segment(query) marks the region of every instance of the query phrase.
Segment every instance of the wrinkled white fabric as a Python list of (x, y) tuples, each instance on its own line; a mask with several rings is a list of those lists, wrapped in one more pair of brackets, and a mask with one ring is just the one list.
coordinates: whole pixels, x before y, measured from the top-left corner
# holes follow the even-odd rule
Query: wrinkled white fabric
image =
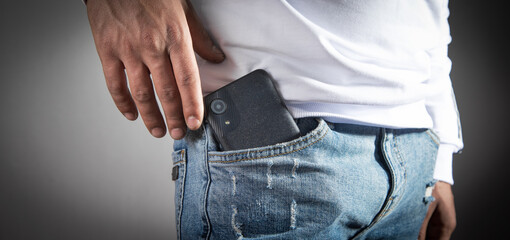
[(199, 59), (200, 72), (204, 94), (211, 92), (256, 69), (266, 69), (275, 79), (279, 90), (293, 116), (297, 118), (301, 117), (318, 116), (330, 121), (396, 128), (432, 128), (442, 140), (434, 178), (452, 183), (452, 153), (461, 150), (463, 145), (459, 120), (450, 78), (451, 62), (447, 55), (447, 48), (451, 40), (448, 21), (449, 12), (447, 0), (406, 1), (390, 0), (256, 0), (192, 0), (193, 4), (208, 30), (228, 57), (223, 64), (212, 64)]

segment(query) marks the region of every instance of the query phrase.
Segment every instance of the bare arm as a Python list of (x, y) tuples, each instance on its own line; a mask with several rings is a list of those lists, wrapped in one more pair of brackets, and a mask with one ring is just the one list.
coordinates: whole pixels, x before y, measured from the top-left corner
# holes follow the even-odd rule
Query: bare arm
[[(135, 120), (139, 113), (151, 134), (156, 137), (164, 137), (167, 127), (172, 138), (177, 139), (184, 137), (186, 130), (186, 126), (193, 130), (198, 129), (202, 123), (203, 115), (203, 107), (201, 87), (194, 51), (206, 60), (218, 63), (224, 61), (224, 54), (215, 46), (199, 21), (193, 8), (189, 1), (179, 0), (87, 0), (87, 11), (97, 51), (101, 61), (108, 89), (118, 109), (128, 120)], [(162, 115), (157, 104), (156, 97), (160, 100), (164, 114)], [(128, 89), (127, 78), (130, 84)], [(163, 115), (166, 121), (166, 127)]]

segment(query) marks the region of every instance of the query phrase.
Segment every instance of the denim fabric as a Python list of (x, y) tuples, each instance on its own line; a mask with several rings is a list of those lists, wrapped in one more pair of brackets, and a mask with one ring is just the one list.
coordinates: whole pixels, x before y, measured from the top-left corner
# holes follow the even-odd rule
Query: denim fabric
[(391, 129), (345, 124), (330, 124), (321, 119), (307, 118), (296, 120), (304, 135), (295, 140), (270, 146), (237, 151), (221, 151), (212, 134), (210, 126), (204, 124), (201, 129), (189, 132), (185, 139), (174, 142), (174, 175), (176, 187), (175, 198), (178, 239), (416, 239), (429, 204), (433, 199), (430, 195), (430, 191), (435, 182), (432, 177), (438, 145), (437, 135), (426, 129)]

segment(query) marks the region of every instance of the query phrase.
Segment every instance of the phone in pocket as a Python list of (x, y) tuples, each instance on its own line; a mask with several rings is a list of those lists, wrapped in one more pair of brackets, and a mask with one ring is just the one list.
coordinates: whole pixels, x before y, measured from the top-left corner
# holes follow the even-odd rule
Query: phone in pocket
[(300, 131), (292, 116), (286, 107), (274, 85), (272, 77), (264, 70), (259, 69), (252, 72), (217, 90), (209, 94), (204, 98), (206, 114), (206, 120), (212, 128), (215, 138), (221, 145), (222, 150), (233, 150), (253, 148), (271, 145), (292, 140), (300, 136)]

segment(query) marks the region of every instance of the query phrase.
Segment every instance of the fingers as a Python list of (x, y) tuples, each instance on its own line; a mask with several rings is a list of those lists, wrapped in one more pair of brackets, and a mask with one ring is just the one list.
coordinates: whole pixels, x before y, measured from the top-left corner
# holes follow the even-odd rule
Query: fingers
[(182, 139), (185, 135), (186, 129), (182, 109), (181, 97), (175, 80), (170, 61), (167, 55), (165, 55), (158, 59), (152, 64), (149, 65), (149, 70), (151, 71), (156, 91), (162, 107), (170, 134), (173, 139)]
[(182, 41), (176, 42), (170, 46), (169, 52), (175, 78), (181, 98), (183, 114), (187, 125), (191, 130), (195, 130), (200, 127), (203, 117), (203, 102), (202, 93), (198, 70), (194, 53), (191, 43), (191, 37), (187, 31), (187, 29), (183, 29), (184, 33), (182, 36)]
[(124, 66), (120, 60), (109, 59), (109, 60), (103, 62), (103, 69), (105, 76), (107, 87), (112, 97), (114, 102), (118, 109), (127, 119), (132, 121), (137, 118), (137, 110), (134, 102), (128, 89), (126, 80), (126, 76), (124, 70)]
[(140, 62), (132, 62), (127, 64), (126, 68), (132, 96), (146, 127), (153, 136), (159, 138), (164, 136), (166, 132), (166, 128), (155, 97), (152, 82), (149, 75), (149, 71), (145, 65)]
[(214, 43), (201, 22), (200, 21), (192, 5), (193, 4), (188, 3), (188, 7), (186, 13), (186, 18), (188, 23), (191, 36), (193, 40), (193, 48), (196, 53), (201, 57), (206, 60), (216, 63), (222, 62), (225, 58), (224, 54)]
[[(102, 61), (108, 88), (117, 107), (124, 116), (130, 120), (135, 120), (139, 113), (147, 128), (154, 137), (163, 137), (166, 132), (165, 119), (171, 136), (175, 139), (181, 139), (185, 134), (186, 126), (192, 130), (198, 129), (202, 123), (203, 115), (203, 104), (201, 87), (194, 49), (201, 57), (212, 62), (222, 62), (225, 55), (216, 47), (200, 22), (191, 4), (184, 1), (160, 1), (129, 3), (120, 1), (116, 2), (114, 7), (104, 1), (99, 1), (93, 6), (87, 7), (92, 30), (98, 53)], [(164, 118), (161, 113), (156, 98), (156, 93), (164, 113)], [(93, 4), (90, 0), (88, 5)], [(109, 58), (106, 62), (102, 60)]]

